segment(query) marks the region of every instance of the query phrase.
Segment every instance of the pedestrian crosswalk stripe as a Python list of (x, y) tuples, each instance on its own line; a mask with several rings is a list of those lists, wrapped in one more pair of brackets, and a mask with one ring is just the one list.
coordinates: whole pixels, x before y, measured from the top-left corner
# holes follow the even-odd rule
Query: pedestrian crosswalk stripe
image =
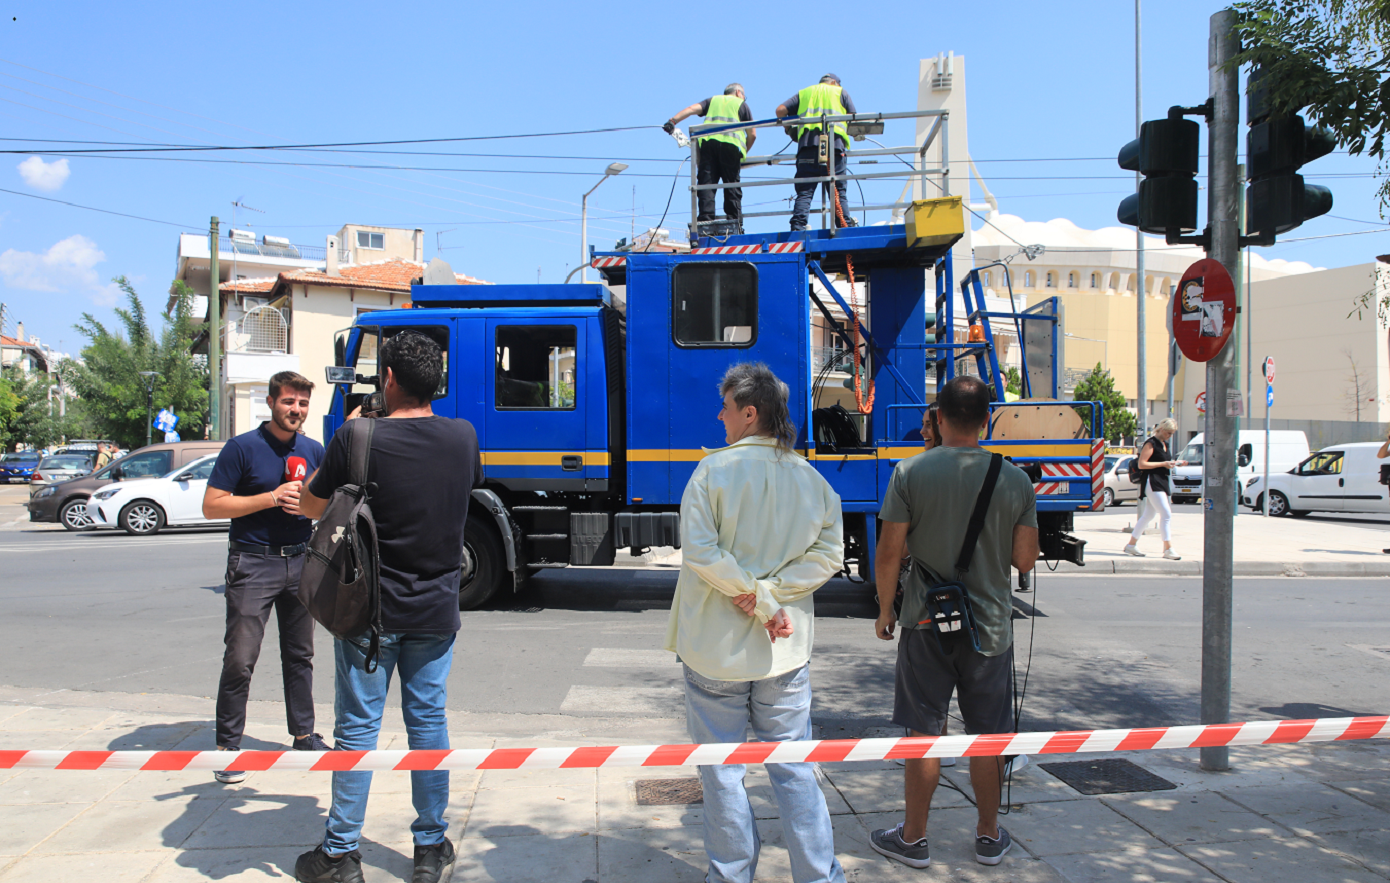
[(665, 650), (628, 648), (591, 648), (583, 663), (584, 667), (661, 668), (676, 667), (680, 664), (675, 654)]
[(561, 713), (579, 716), (604, 716), (627, 715), (655, 718), (682, 718), (685, 714), (683, 690), (677, 681), (668, 687), (611, 687), (579, 685), (571, 685), (561, 705)]

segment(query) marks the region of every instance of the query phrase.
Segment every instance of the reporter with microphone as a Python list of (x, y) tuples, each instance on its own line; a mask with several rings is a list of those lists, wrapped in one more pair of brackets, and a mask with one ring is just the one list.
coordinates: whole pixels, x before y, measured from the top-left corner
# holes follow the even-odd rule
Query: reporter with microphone
[[(269, 379), (270, 421), (225, 443), (209, 480), (203, 503), (205, 518), (231, 520), (225, 590), (226, 616), (224, 661), (216, 699), (216, 741), (218, 750), (238, 751), (243, 734), (250, 683), (272, 607), (277, 616), (288, 730), (295, 750), (327, 750), (327, 746), (314, 729), (313, 680), (314, 621), (297, 597), (305, 549), (313, 525), (299, 510), (301, 487), (323, 460), (325, 447), (300, 432), (309, 408), (313, 383), (298, 373), (285, 371)], [(245, 771), (216, 771), (216, 780), (227, 785), (245, 780)]]

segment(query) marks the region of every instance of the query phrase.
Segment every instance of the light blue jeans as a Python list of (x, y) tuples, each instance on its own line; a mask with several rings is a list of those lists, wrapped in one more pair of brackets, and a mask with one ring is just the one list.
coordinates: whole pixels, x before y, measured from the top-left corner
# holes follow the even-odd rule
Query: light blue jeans
[[(684, 669), (688, 730), (695, 743), (743, 743), (750, 728), (756, 741), (786, 741), (811, 738), (809, 664), (777, 677), (751, 681), (722, 681), (705, 678), (686, 665)], [(845, 883), (844, 871), (835, 856), (831, 818), (811, 763), (775, 764), (766, 764), (778, 807), (795, 883)], [(746, 767), (742, 765), (699, 766), (704, 795), (704, 840), (710, 863), (706, 883), (752, 883), (761, 843), (743, 781)]]
[[(451, 665), (455, 634), (393, 633), (382, 635), (378, 670), (369, 674), (365, 669), (368, 639), (335, 640), (336, 679), (335, 700), (335, 750), (375, 750), (378, 746), (378, 737), (393, 669), (399, 670), (403, 713), (410, 749), (449, 749), (446, 715), (446, 683)], [(332, 855), (358, 850), (373, 773), (369, 772), (333, 772), (332, 777), (332, 801), (323, 848)], [(446, 837), (447, 823), (444, 816), (449, 797), (449, 771), (412, 771), (412, 801), (418, 817), (410, 826), (416, 846), (439, 844)]]

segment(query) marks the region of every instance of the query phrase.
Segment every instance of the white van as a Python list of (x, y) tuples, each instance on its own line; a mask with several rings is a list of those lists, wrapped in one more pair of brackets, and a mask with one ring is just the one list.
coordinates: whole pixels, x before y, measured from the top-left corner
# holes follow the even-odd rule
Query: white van
[[(1191, 439), (1185, 450), (1173, 459), (1187, 460), (1189, 465), (1173, 469), (1172, 488), (1172, 502), (1197, 502), (1203, 495), (1204, 434), (1200, 433)], [(1310, 452), (1304, 431), (1272, 430), (1269, 434), (1269, 470), (1270, 474), (1287, 472), (1308, 457)], [(1239, 430), (1237, 444), (1237, 487), (1243, 487), (1251, 477), (1264, 475), (1265, 435), (1264, 430)]]
[[(1377, 513), (1390, 514), (1390, 490), (1379, 482), (1380, 464), (1390, 462), (1376, 457), (1380, 445), (1374, 442), (1337, 445), (1326, 448), (1307, 458), (1290, 471), (1276, 474), (1272, 470), (1269, 478), (1270, 514), (1276, 516), (1303, 516), (1312, 511)], [(1257, 510), (1263, 509), (1264, 483), (1262, 474), (1247, 480), (1242, 492), (1241, 504)]]

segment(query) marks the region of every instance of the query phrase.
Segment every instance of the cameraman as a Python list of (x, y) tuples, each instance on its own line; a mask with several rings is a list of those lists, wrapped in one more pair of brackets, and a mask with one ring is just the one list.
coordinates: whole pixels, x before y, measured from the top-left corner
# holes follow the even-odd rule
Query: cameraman
[[(455, 636), (460, 624), (458, 593), (467, 509), (472, 489), (481, 485), (483, 477), (476, 433), (469, 421), (435, 416), (430, 405), (444, 371), (441, 346), (420, 332), (402, 331), (385, 342), (380, 351), (385, 412), (372, 436), (367, 479), (374, 487), (370, 503), (378, 534), (382, 631), (378, 668), (366, 671), (367, 634), (348, 640), (336, 639), (335, 748), (342, 750), (375, 750), (392, 672), (399, 668), (402, 709), (410, 749), (447, 749), (446, 688)], [(331, 810), (323, 843), (298, 858), (294, 873), (300, 883), (356, 883), (363, 880), (359, 844), (372, 777), (372, 772), (333, 772)], [(435, 883), (455, 856), (444, 815), (449, 795), (449, 771), (412, 771), (413, 825), (415, 883)], [(347, 423), (331, 439), (322, 466), (309, 481), (300, 499), (301, 512), (318, 519), (335, 489), (350, 482)]]

